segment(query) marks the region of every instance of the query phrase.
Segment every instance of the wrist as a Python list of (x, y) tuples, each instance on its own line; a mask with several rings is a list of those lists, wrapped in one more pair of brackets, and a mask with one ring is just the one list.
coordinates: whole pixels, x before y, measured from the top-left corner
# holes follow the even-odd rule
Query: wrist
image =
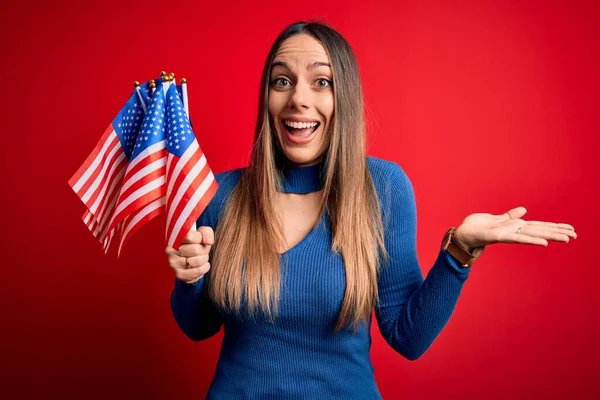
[(462, 232), (460, 230), (460, 226), (454, 231), (453, 236), (453, 241), (461, 248), (471, 254), (476, 247), (472, 245), (462, 236)]
[(468, 242), (461, 238), (459, 231), (458, 240), (455, 234), (457, 229), (458, 228), (452, 227), (446, 233), (442, 241), (441, 249), (451, 254), (463, 267), (467, 267), (471, 266), (484, 250), (485, 246), (471, 248)]

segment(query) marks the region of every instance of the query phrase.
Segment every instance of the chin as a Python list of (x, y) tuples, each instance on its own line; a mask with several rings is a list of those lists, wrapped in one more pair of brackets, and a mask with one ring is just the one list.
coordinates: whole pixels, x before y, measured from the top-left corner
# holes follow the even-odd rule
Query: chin
[(315, 164), (319, 162), (322, 154), (317, 153), (313, 150), (307, 149), (294, 149), (292, 150), (288, 149), (284, 149), (284, 154), (288, 161), (298, 166), (309, 165)]

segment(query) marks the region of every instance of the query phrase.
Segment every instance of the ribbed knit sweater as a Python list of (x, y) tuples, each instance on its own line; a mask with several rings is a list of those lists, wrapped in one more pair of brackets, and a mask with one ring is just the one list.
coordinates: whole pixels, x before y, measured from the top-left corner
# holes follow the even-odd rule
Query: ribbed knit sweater
[[(334, 329), (340, 312), (345, 290), (345, 274), (342, 258), (331, 251), (331, 229), (326, 212), (318, 224), (296, 245), (281, 255), (282, 282), (278, 315), (274, 324), (262, 317), (249, 318), (243, 313), (224, 312), (208, 298), (205, 283), (211, 272), (192, 285), (176, 280), (171, 297), (171, 308), (178, 326), (191, 340), (198, 341), (211, 337), (224, 327), (224, 336), (215, 374), (206, 399), (381, 399), (370, 358), (370, 333), (371, 319), (354, 334), (351, 327), (336, 333)], [(377, 281), (380, 301), (374, 308), (379, 330), (391, 348), (408, 359), (415, 360), (428, 349), (450, 318), (464, 283), (471, 269), (463, 267), (449, 254), (441, 251), (424, 280), (416, 253), (416, 206), (412, 183), (401, 167), (395, 163), (367, 156), (367, 164), (377, 192), (385, 227), (385, 243), (390, 259), (381, 268)], [(215, 175), (219, 185), (217, 193), (197, 222), (197, 226), (209, 226), (215, 229), (229, 194), (240, 178), (243, 169), (237, 169)], [(321, 189), (321, 164), (289, 169), (284, 172), (283, 191), (287, 193), (308, 193)]]

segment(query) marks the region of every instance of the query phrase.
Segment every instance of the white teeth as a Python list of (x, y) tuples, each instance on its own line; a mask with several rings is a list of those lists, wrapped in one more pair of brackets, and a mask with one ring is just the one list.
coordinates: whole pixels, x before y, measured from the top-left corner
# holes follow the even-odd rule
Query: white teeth
[(300, 122), (290, 121), (284, 120), (284, 124), (289, 127), (298, 129), (302, 129), (315, 127), (319, 123), (317, 122)]

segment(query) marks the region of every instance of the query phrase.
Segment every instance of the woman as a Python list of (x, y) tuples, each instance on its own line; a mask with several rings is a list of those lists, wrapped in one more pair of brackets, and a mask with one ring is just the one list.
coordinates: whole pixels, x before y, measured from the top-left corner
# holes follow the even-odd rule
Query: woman
[(374, 307), (380, 332), (393, 349), (412, 361), (424, 353), (447, 323), (473, 262), (487, 245), (495, 243), (521, 243), (547, 246), (549, 240), (564, 241), (577, 237), (571, 225), (521, 220), (526, 211), (522, 206), (501, 215), (473, 214), (446, 234), (437, 259), (424, 280), (416, 254), (416, 208), (412, 183), (398, 164), (366, 156), (362, 92), (357, 64), (350, 46), (335, 30), (323, 24), (298, 22), (284, 30), (273, 45), (263, 71), (258, 121), (249, 167), (216, 175), (220, 190), (199, 219), (197, 232), (191, 232), (180, 249), (166, 248), (167, 258), (177, 277), (170, 302), (179, 328), (194, 341), (214, 336), (224, 324), (224, 338), (217, 368), (207, 398), (342, 398), (365, 399), (380, 398), (369, 357), (371, 313)]

